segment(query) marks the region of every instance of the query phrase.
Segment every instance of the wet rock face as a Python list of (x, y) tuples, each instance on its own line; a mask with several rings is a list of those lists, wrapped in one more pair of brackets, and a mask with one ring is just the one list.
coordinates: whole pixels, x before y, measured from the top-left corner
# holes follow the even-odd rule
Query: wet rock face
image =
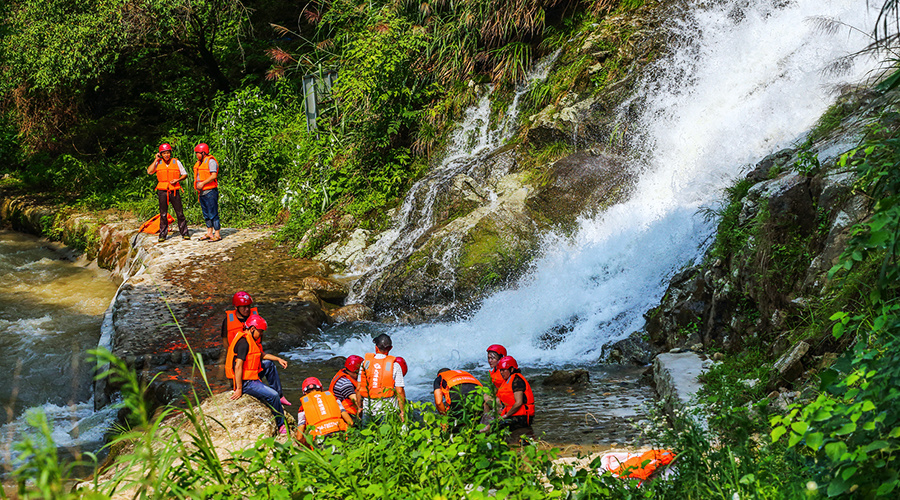
[(374, 311), (369, 307), (363, 304), (352, 304), (340, 308), (330, 312), (331, 319), (336, 323), (341, 323), (357, 321), (372, 321), (374, 318)]
[(587, 210), (600, 211), (621, 200), (628, 194), (631, 176), (624, 168), (624, 161), (617, 156), (602, 154), (597, 156), (587, 152), (578, 152), (558, 161), (551, 166), (548, 173), (550, 180), (528, 199), (529, 208), (555, 225), (570, 228), (575, 222), (576, 218)]
[(304, 278), (300, 282), (300, 286), (301, 290), (307, 290), (313, 292), (320, 298), (326, 301), (331, 302), (341, 303), (348, 294), (349, 290), (347, 285), (336, 280), (321, 276), (309, 276)]
[[(621, 168), (622, 160), (612, 155), (577, 153), (550, 166), (546, 177), (537, 186), (532, 175), (517, 172), (516, 151), (508, 148), (471, 165), (468, 170), (453, 177), (436, 197), (434, 208), (435, 220), (433, 226), (416, 241), (410, 254), (388, 265), (367, 289), (364, 302), (373, 309), (376, 318), (400, 318), (404, 320), (421, 321), (476, 304), (483, 296), (507, 285), (519, 277), (535, 254), (543, 233), (552, 227), (571, 228), (578, 215), (589, 209), (600, 209), (621, 199), (626, 193), (630, 178)], [(328, 255), (358, 255), (359, 251), (349, 248), (359, 243), (349, 237), (344, 248), (329, 249)], [(365, 266), (358, 261), (335, 264), (342, 268), (357, 269)]]

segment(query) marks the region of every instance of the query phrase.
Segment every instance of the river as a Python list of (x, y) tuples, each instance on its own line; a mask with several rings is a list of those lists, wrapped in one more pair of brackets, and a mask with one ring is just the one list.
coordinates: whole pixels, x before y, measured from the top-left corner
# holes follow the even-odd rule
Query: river
[(53, 424), (53, 438), (59, 447), (79, 449), (83, 446), (95, 451), (103, 439), (102, 428), (91, 434), (79, 435), (76, 425), (80, 420), (93, 415), (91, 366), (87, 361), (86, 351), (97, 347), (104, 313), (116, 291), (116, 286), (107, 273), (74, 258), (72, 252), (36, 237), (8, 231), (0, 231), (0, 280), (4, 285), (0, 290), (0, 372), (7, 374), (7, 381), (0, 385), (0, 455), (4, 464), (10, 464), (11, 444), (20, 440), (28, 431), (24, 424), (24, 414), (29, 408), (42, 409)]

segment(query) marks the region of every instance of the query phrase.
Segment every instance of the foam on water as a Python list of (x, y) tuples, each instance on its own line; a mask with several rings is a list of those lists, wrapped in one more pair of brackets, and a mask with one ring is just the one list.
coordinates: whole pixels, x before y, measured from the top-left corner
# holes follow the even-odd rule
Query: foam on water
[[(823, 70), (835, 60), (864, 47), (870, 40), (851, 29), (833, 36), (816, 31), (811, 16), (829, 16), (869, 33), (878, 10), (856, 1), (797, 0), (792, 2), (756, 1), (747, 6), (745, 1), (706, 2), (672, 22), (673, 39), (683, 41), (647, 73), (654, 77), (641, 83), (634, 101), (625, 104), (641, 110), (637, 123), (629, 123), (630, 170), (639, 173), (632, 198), (592, 218), (582, 218), (575, 236), (548, 235), (531, 272), (512, 288), (489, 297), (473, 315), (459, 322), (389, 328), (395, 346), (392, 354), (404, 356), (410, 365), (409, 381), (422, 384), (430, 380), (438, 367), (484, 367), (484, 348), (491, 343), (503, 343), (521, 363), (533, 366), (591, 362), (599, 357), (602, 346), (642, 328), (644, 312), (659, 302), (669, 278), (682, 266), (699, 258), (710, 242), (715, 226), (697, 211), (718, 204), (724, 188), (761, 157), (797, 142), (836, 98), (831, 89), (845, 82), (856, 83), (869, 76), (877, 64), (871, 59), (858, 59), (846, 74), (836, 75)], [(341, 356), (371, 351), (370, 335), (336, 329), (326, 333), (322, 347)]]

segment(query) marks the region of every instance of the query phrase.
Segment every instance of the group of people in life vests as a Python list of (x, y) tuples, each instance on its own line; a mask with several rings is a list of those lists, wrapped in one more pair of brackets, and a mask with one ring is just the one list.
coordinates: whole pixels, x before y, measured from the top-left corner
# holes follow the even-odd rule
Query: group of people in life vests
[[(189, 175), (181, 161), (173, 156), (173, 148), (169, 143), (160, 144), (154, 159), (147, 169), (147, 175), (156, 175), (157, 181), (156, 189), (159, 209), (159, 242), (166, 242), (169, 221), (168, 208), (170, 203), (176, 214), (178, 230), (184, 240), (190, 240), (190, 235), (183, 208), (181, 184)], [(194, 147), (196, 162), (192, 168), (193, 179), (192, 184), (197, 193), (206, 227), (206, 234), (198, 240), (214, 242), (221, 240), (220, 225), (218, 206), (219, 193), (218, 189), (219, 165), (217, 161), (210, 153), (209, 146), (203, 142)]]
[[(406, 393), (404, 377), (408, 370), (405, 359), (390, 355), (392, 340), (387, 334), (381, 334), (374, 338), (375, 352), (349, 356), (326, 388), (317, 377), (308, 377), (300, 384), (303, 394), (298, 411), (296, 438), (308, 446), (305, 435), (310, 434), (319, 441), (343, 431), (358, 422), (364, 425), (383, 422), (389, 415), (396, 414), (405, 422)], [(486, 349), (493, 391), (479, 390), (483, 385), (476, 377), (463, 370), (440, 369), (434, 381), (434, 401), (438, 411), (449, 416), (453, 432), (469, 422), (485, 422), (495, 400), (498, 404), (500, 421), (496, 427), (508, 428), (513, 438), (533, 434), (532, 425), (535, 410), (533, 393), (530, 385), (519, 369), (516, 360), (500, 345), (492, 345)], [(277, 366), (287, 368), (287, 361), (262, 350), (262, 339), (268, 324), (258, 313), (249, 294), (240, 290), (232, 298), (233, 309), (227, 311), (222, 326), (223, 345), (227, 345), (225, 360), (225, 375), (233, 381), (232, 400), (246, 394), (257, 398), (273, 410), (279, 434), (287, 434), (283, 407), (292, 405), (284, 396)]]

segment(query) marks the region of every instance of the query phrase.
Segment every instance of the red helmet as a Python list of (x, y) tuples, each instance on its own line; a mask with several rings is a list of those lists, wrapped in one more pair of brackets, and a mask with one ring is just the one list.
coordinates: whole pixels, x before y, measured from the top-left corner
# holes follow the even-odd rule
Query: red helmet
[(396, 357), (395, 360), (397, 364), (401, 367), (402, 373), (405, 377), (408, 371), (408, 367), (406, 362), (404, 358), (400, 357)]
[(173, 149), (170, 144), (166, 143), (164, 143), (159, 146), (159, 151), (160, 153), (166, 151), (167, 151), (171, 152)]
[(497, 366), (498, 370), (511, 369), (519, 369), (516, 361), (513, 357), (509, 356), (503, 356), (498, 362)]
[(248, 329), (254, 327), (259, 330), (263, 331), (267, 330), (267, 323), (262, 317), (257, 314), (251, 314), (248, 319), (244, 323), (244, 329)]
[(486, 351), (489, 352), (496, 352), (501, 358), (507, 356), (507, 352), (506, 348), (501, 345), (497, 344), (496, 344), (489, 346)]
[(248, 306), (253, 304), (253, 300), (251, 296), (247, 292), (243, 291), (239, 291), (234, 294), (232, 299), (232, 303), (235, 307), (244, 306)]
[(364, 360), (362, 357), (355, 355), (350, 355), (345, 361), (344, 365), (345, 369), (351, 372), (356, 372)]
[(318, 378), (314, 377), (307, 377), (303, 382), (301, 387), (304, 393), (313, 388), (318, 388), (320, 391), (322, 388), (322, 383)]
[(206, 143), (201, 143), (194, 147), (194, 152), (201, 152), (207, 154), (209, 154), (209, 147)]

